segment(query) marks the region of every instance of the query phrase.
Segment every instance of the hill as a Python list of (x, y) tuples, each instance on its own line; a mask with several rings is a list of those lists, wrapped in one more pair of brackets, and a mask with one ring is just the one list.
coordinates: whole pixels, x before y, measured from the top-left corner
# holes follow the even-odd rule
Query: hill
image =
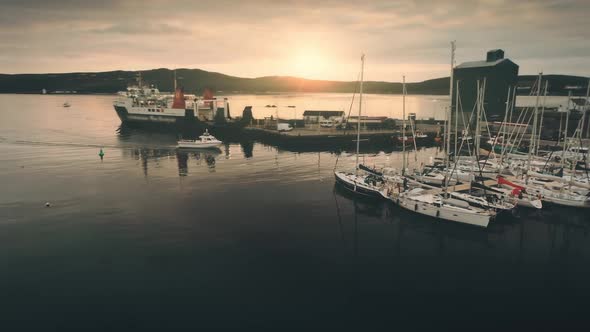
[[(255, 78), (242, 78), (196, 69), (177, 69), (178, 84), (184, 87), (186, 92), (195, 93), (200, 93), (206, 88), (225, 93), (317, 92), (331, 92), (352, 93), (357, 87), (357, 82), (314, 80), (284, 76), (271, 76)], [(111, 71), (103, 72), (56, 73), (44, 74), (0, 74), (0, 93), (40, 93), (42, 89), (46, 89), (48, 93), (57, 93), (65, 91), (74, 91), (81, 94), (104, 93), (113, 93), (123, 90), (129, 85), (135, 83), (138, 72), (134, 71)], [(574, 94), (584, 94), (587, 82), (587, 78), (575, 76), (557, 75), (548, 75), (549, 83), (549, 94), (556, 95), (567, 94), (567, 87), (577, 87)], [(449, 77), (445, 77), (413, 83), (407, 83), (407, 91), (411, 94), (428, 94), (443, 95), (448, 94)], [(157, 85), (162, 91), (172, 91), (174, 74), (172, 70), (161, 68), (150, 70), (142, 71), (142, 76), (145, 83)], [(401, 94), (402, 84), (398, 82), (369, 81), (364, 83), (364, 91), (368, 93), (389, 94)], [(530, 75), (519, 76), (519, 85), (531, 86), (536, 76)], [(521, 89), (521, 93), (528, 93), (527, 88)]]

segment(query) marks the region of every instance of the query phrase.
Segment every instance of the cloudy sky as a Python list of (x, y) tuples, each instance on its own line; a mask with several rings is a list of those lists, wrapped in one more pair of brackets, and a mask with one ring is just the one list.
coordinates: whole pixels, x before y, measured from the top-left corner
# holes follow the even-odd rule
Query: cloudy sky
[(356, 80), (362, 52), (366, 53), (366, 80), (400, 81), (402, 73), (410, 82), (449, 75), (450, 41), (457, 40), (457, 62), (483, 59), (488, 49), (503, 48), (508, 57), (520, 65), (520, 74), (548, 73), (590, 76), (590, 1), (512, 0), (431, 1), (389, 0), (280, 1), (262, 0), (238, 1), (221, 0), (207, 1), (127, 1), (105, 0), (98, 1), (52, 0), (0, 0), (0, 73), (33, 73), (148, 69), (153, 68), (198, 68), (243, 77), (255, 77), (271, 75), (287, 75), (340, 80)]

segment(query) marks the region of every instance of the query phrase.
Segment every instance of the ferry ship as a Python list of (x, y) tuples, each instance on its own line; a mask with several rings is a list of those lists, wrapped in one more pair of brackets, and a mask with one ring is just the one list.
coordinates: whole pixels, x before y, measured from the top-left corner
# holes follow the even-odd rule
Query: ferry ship
[(119, 98), (115, 100), (113, 106), (122, 122), (173, 124), (202, 122), (209, 123), (214, 121), (219, 117), (223, 117), (224, 120), (232, 119), (229, 112), (229, 103), (227, 98), (219, 99), (214, 98), (210, 92), (206, 92), (203, 97), (198, 97), (194, 95), (185, 95), (182, 88), (175, 88), (175, 94), (162, 93), (153, 85), (148, 87), (141, 85), (141, 77), (137, 86), (128, 87), (126, 91), (122, 91), (118, 93)]

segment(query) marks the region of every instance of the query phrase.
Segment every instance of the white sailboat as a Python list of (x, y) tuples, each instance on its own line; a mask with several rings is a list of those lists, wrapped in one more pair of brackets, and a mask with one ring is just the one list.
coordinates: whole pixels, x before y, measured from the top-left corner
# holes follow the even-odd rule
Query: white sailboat
[(432, 185), (443, 186), (448, 183), (450, 185), (454, 185), (458, 182), (456, 177), (453, 177), (447, 180), (447, 172), (442, 170), (435, 169), (431, 169), (431, 170), (423, 172), (422, 174), (417, 174), (413, 176), (416, 180), (423, 183)]
[[(563, 206), (583, 208), (590, 208), (590, 197), (579, 193), (573, 187), (571, 181), (568, 186), (561, 186), (553, 187), (549, 186), (543, 182), (540, 183), (533, 178), (529, 177), (528, 172), (532, 169), (533, 154), (537, 147), (537, 143), (535, 139), (531, 139), (530, 142), (527, 164), (527, 171), (525, 175), (524, 181), (516, 179), (512, 180), (512, 182), (525, 188), (530, 193), (540, 195), (545, 202)], [(539, 73), (539, 82), (537, 92), (537, 100), (534, 111), (533, 124), (532, 130), (533, 132), (532, 138), (536, 137), (538, 111), (538, 107), (540, 94), (540, 84), (542, 77), (542, 73)], [(565, 152), (567, 138), (565, 136), (564, 145)], [(562, 158), (562, 169), (566, 158)], [(572, 170), (576, 164), (572, 163)], [(566, 118), (566, 129), (567, 127), (567, 116)], [(567, 137), (567, 128), (566, 135)]]
[[(381, 198), (387, 197), (387, 186), (381, 175), (375, 171), (369, 171), (366, 167), (362, 167), (359, 163), (360, 135), (360, 125), (361, 121), (357, 121), (356, 157), (355, 172), (334, 171), (335, 182), (356, 194)], [(364, 53), (361, 57), (361, 70), (359, 90), (359, 105), (358, 118), (361, 119), (363, 91), (364, 67), (365, 56)], [(363, 168), (363, 174), (359, 174), (359, 169)]]
[(511, 201), (516, 204), (516, 206), (528, 208), (538, 209), (542, 209), (543, 205), (539, 195), (533, 195), (526, 192), (523, 188), (511, 187), (507, 188), (500, 185), (500, 183), (506, 181), (502, 176), (498, 176), (498, 181), (496, 185), (490, 187), (485, 185), (475, 183), (471, 185), (473, 186), (483, 188), (491, 193), (495, 193), (501, 196), (505, 200)]
[(487, 210), (471, 206), (467, 202), (452, 198), (444, 199), (439, 193), (425, 190), (421, 188), (416, 188), (402, 193), (394, 200), (399, 206), (410, 211), (420, 214), (444, 220), (458, 222), (483, 227), (487, 227), (494, 214)]
[[(488, 209), (484, 209), (472, 206), (468, 202), (449, 197), (445, 198), (439, 189), (434, 189), (426, 190), (422, 188), (416, 188), (409, 190), (406, 188), (401, 192), (392, 191), (391, 200), (402, 208), (419, 214), (436, 218), (442, 220), (451, 221), (483, 227), (487, 227), (491, 219), (495, 216), (495, 211)], [(452, 72), (454, 60), (454, 55), (455, 45), (452, 41), (451, 80), (452, 81)], [(448, 170), (448, 149), (450, 137), (448, 131), (445, 136), (447, 147), (447, 158), (446, 162)], [(447, 175), (444, 184), (444, 192), (448, 190), (449, 178)], [(405, 152), (404, 150), (403, 168), (405, 171), (406, 165)], [(405, 76), (403, 82), (403, 93), (405, 97)], [(405, 114), (405, 98), (403, 99), (404, 105), (403, 109)], [(450, 128), (450, 116), (447, 122)], [(450, 94), (452, 97), (452, 83), (451, 86)], [(448, 114), (452, 114), (451, 109)], [(421, 185), (419, 182), (415, 184)]]

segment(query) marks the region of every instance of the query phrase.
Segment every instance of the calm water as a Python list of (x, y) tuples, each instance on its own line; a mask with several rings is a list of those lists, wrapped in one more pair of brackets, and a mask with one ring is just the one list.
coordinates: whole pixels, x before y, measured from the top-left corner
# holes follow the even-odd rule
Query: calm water
[[(176, 133), (160, 133), (123, 129), (111, 106), (112, 96), (70, 96), (71, 109), (63, 109), (64, 96), (32, 96), (0, 95), (0, 325), (3, 331), (30, 330), (41, 331), (65, 329), (111, 331), (232, 328), (241, 329), (351, 329), (360, 331), (379, 326), (408, 330), (423, 327), (445, 329), (494, 327), (557, 328), (582, 323), (586, 318), (590, 282), (590, 220), (581, 213), (559, 208), (519, 212), (518, 216), (481, 229), (417, 217), (388, 204), (359, 200), (335, 188), (332, 169), (353, 167), (353, 154), (295, 153), (249, 141), (228, 142), (219, 152), (179, 153), (174, 148)], [(362, 156), (367, 164), (400, 166), (401, 155), (380, 153)], [(437, 153), (429, 148), (418, 153), (416, 164)], [(428, 104), (430, 97), (414, 97), (418, 103)], [(99, 147), (104, 147), (104, 162), (98, 158)]]

